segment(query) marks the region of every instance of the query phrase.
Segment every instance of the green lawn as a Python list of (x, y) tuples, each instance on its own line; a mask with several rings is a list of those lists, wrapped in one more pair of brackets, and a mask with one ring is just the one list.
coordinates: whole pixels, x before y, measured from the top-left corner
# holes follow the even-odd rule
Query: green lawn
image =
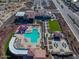
[(61, 29), (59, 24), (57, 20), (52, 20), (54, 21), (49, 21), (49, 28), (51, 32), (60, 31), (61, 31)]

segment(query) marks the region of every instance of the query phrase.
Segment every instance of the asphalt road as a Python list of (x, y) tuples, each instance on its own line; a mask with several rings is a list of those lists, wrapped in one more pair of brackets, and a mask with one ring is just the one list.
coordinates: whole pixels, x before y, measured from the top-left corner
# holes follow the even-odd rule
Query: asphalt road
[[(13, 24), (14, 20), (15, 20), (15, 16), (14, 15), (16, 14), (13, 15), (5, 22), (3, 24), (0, 28), (2, 28), (7, 25)], [(25, 7), (21, 8), (20, 11), (22, 11), (27, 10), (23, 8)]]
[(4, 23), (0, 28), (4, 28), (3, 27), (13, 23), (15, 19), (15, 16), (14, 15), (11, 17), (5, 22)]
[[(64, 3), (61, 0), (52, 0), (59, 11), (60, 11), (61, 14), (62, 14), (62, 16), (64, 17), (64, 19), (70, 28), (75, 37), (77, 38), (77, 41), (79, 41), (78, 37), (79, 38), (79, 29), (77, 25), (79, 25), (79, 17), (74, 13), (71, 10), (68, 9), (68, 7), (64, 5)], [(61, 57), (55, 57), (55, 59), (74, 59), (73, 56), (72, 57), (65, 57), (65, 58), (61, 58)], [(68, 14), (74, 19), (72, 21), (71, 18), (68, 16)], [(59, 3), (56, 2), (58, 1)], [(74, 23), (75, 20), (75, 23)], [(61, 6), (61, 5), (63, 5)], [(75, 24), (75, 23), (77, 23)], [(76, 24), (78, 24), (76, 25)], [(78, 59), (78, 58), (77, 59)]]
[[(75, 37), (76, 37), (77, 41), (79, 41), (78, 37), (79, 39), (79, 30), (76, 24), (74, 24), (70, 17), (69, 18), (68, 14), (75, 19), (75, 20), (78, 25), (79, 19), (79, 17), (70, 10), (69, 10), (67, 6), (65, 6), (63, 2), (60, 0), (52, 0), (57, 8), (60, 12), (64, 18), (64, 19), (70, 28)], [(60, 4), (56, 2), (59, 1), (60, 3)]]

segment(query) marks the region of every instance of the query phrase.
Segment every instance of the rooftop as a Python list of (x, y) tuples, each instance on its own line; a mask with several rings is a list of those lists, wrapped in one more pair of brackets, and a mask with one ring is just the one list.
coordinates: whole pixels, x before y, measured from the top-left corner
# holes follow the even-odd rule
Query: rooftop
[(25, 12), (17, 12), (15, 16), (24, 16), (25, 14)]
[(13, 47), (16, 37), (12, 37), (12, 38), (9, 44), (9, 48), (11, 52), (17, 55), (20, 55), (25, 54), (23, 55), (28, 54), (28, 50), (18, 50), (14, 48), (14, 45)]

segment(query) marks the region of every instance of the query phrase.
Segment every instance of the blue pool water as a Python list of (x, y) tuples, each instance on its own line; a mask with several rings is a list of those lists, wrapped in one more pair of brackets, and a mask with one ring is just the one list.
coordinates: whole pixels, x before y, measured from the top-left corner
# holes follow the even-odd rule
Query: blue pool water
[(39, 38), (39, 34), (38, 29), (33, 28), (32, 30), (33, 31), (29, 33), (25, 33), (24, 36), (26, 38), (30, 38), (32, 43), (37, 43)]

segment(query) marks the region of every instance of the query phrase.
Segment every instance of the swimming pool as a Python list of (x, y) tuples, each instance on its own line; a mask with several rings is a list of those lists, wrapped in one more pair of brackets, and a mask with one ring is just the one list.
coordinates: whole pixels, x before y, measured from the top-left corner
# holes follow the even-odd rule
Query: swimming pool
[(25, 33), (24, 36), (26, 39), (29, 38), (30, 38), (32, 44), (37, 44), (40, 36), (39, 32), (37, 28), (32, 28), (32, 31), (29, 33)]

